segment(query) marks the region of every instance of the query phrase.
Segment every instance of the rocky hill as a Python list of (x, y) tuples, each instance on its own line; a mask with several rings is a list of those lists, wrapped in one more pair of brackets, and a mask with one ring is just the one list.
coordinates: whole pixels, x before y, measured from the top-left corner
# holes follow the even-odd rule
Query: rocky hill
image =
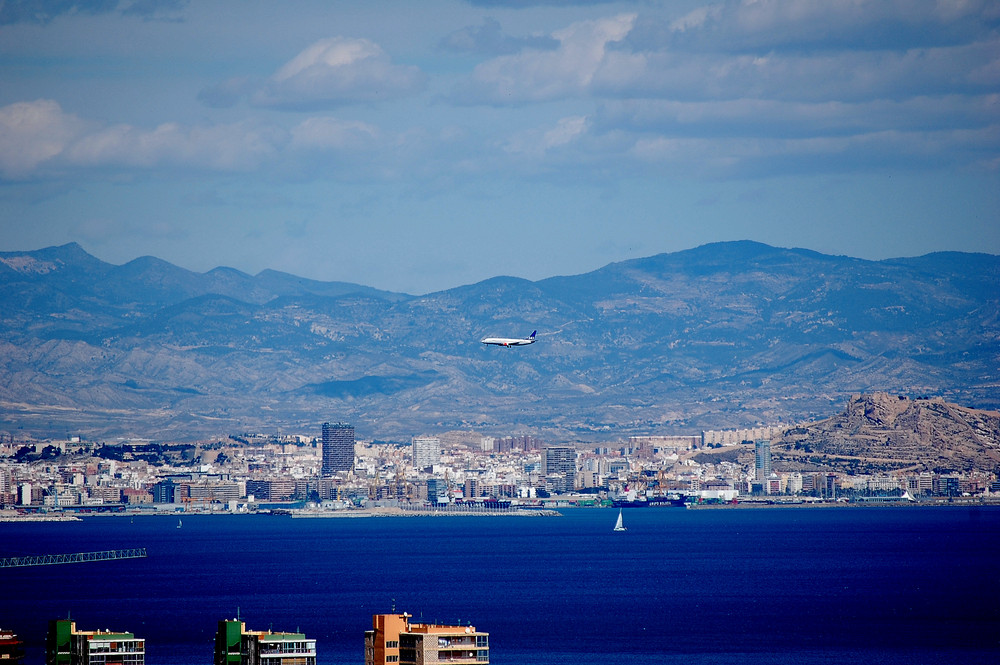
[(772, 443), (773, 454), (785, 461), (783, 467), (794, 467), (796, 463), (817, 464), (865, 473), (874, 473), (905, 468), (934, 472), (981, 470), (992, 471), (1000, 467), (1000, 412), (972, 409), (948, 403), (940, 398), (910, 398), (879, 392), (852, 396), (843, 412), (833, 417), (791, 430), (781, 439)]
[[(763, 423), (812, 421), (836, 411), (851, 394), (879, 390), (908, 395), (931, 395), (977, 408), (1000, 409), (1000, 256), (946, 253), (875, 262), (735, 241), (613, 264), (587, 274), (534, 281), (505, 277), (420, 296), (380, 291), (355, 284), (317, 282), (267, 270), (253, 277), (225, 267), (197, 274), (148, 256), (120, 266), (103, 263), (74, 244), (0, 256), (0, 431), (27, 431), (40, 436), (131, 437), (185, 440), (249, 431), (317, 432), (323, 420), (353, 421), (360, 437), (405, 439), (422, 432), (473, 430), (485, 434), (531, 433), (548, 440), (611, 440), (630, 434), (682, 433)], [(478, 340), (487, 335), (520, 336), (537, 328), (539, 343), (516, 350), (482, 346)]]

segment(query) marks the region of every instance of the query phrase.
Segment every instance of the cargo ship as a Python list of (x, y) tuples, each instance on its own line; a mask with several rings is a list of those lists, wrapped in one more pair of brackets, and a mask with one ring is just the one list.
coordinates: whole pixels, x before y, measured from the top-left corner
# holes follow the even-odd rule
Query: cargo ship
[(688, 497), (680, 495), (667, 495), (669, 496), (639, 497), (631, 498), (625, 497), (617, 498), (612, 500), (613, 507), (626, 508), (667, 507), (684, 507)]

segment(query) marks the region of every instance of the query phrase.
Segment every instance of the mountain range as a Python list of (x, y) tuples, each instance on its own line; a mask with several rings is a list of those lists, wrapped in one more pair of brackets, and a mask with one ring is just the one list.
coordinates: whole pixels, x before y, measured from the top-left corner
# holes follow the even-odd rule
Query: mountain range
[[(0, 430), (43, 436), (195, 440), (241, 432), (318, 433), (323, 421), (350, 421), (361, 439), (406, 440), (413, 435), (462, 430), (497, 436), (528, 432), (549, 442), (613, 440), (632, 434), (692, 434), (703, 430), (819, 420), (842, 408), (852, 394), (879, 391), (945, 400), (980, 409), (1000, 409), (1000, 256), (946, 252), (919, 257), (872, 261), (740, 241), (711, 244), (685, 251), (614, 263), (589, 273), (533, 281), (505, 276), (426, 295), (387, 292), (351, 283), (315, 281), (271, 270), (253, 276), (225, 267), (198, 274), (149, 256), (116, 266), (93, 257), (76, 244), (0, 255)], [(538, 343), (513, 350), (479, 344), (483, 336), (523, 337), (537, 328)]]

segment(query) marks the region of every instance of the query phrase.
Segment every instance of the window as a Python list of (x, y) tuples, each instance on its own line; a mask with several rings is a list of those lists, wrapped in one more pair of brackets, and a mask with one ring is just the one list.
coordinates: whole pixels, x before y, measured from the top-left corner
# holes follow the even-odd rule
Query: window
[(386, 641), (385, 646), (387, 649), (392, 648), (392, 649), (397, 648), (399, 647), (399, 643), (396, 639), (391, 641)]
[(398, 662), (399, 660), (399, 656), (395, 655), (386, 655), (385, 660), (387, 663), (390, 662)]
[(488, 635), (476, 635), (476, 647), (488, 647)]

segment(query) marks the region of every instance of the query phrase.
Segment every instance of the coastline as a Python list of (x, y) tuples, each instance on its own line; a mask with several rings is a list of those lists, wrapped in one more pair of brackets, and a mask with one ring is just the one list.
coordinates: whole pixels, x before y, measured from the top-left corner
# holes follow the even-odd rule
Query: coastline
[(418, 509), (407, 509), (387, 507), (342, 511), (289, 511), (292, 519), (356, 518), (385, 517), (474, 517), (480, 516), (499, 517), (548, 517), (562, 515), (557, 510), (549, 509), (516, 510), (500, 511), (469, 511)]
[(945, 499), (932, 501), (777, 501), (773, 502), (761, 501), (747, 501), (735, 503), (691, 503), (685, 504), (685, 508), (698, 510), (713, 509), (786, 508), (906, 508), (967, 507), (1000, 507), (1000, 497), (973, 497), (954, 500)]
[[(235, 515), (279, 517), (289, 517), (293, 519), (348, 519), (396, 517), (561, 517), (563, 509), (580, 510), (610, 508), (611, 506), (577, 505), (561, 501), (551, 507), (535, 507), (524, 509), (492, 510), (468, 510), (390, 507), (386, 506), (345, 510), (319, 510), (275, 508), (257, 511), (203, 510), (179, 510), (167, 506), (142, 509), (90, 512), (76, 510), (21, 513), (15, 510), (0, 510), (0, 523), (31, 522), (77, 522), (87, 518), (181, 517), (191, 515)], [(965, 497), (930, 501), (747, 501), (720, 503), (690, 503), (671, 507), (693, 510), (806, 509), (870, 508), (949, 508), (1000, 507), (1000, 497)], [(660, 507), (641, 507), (663, 510), (668, 508)]]
[(62, 513), (41, 513), (11, 514), (4, 512), (0, 512), (0, 522), (70, 522), (81, 521), (81, 517), (74, 514)]

